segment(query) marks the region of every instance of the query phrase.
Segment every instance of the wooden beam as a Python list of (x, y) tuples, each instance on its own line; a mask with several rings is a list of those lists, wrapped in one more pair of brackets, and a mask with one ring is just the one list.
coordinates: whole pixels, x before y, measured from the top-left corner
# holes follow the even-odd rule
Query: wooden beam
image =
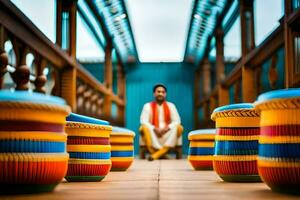
[(199, 128), (199, 115), (198, 117), (199, 107), (197, 105), (199, 101), (199, 96), (200, 86), (199, 81), (200, 83), (200, 71), (197, 70), (195, 74), (194, 85), (194, 128)]
[[(106, 45), (105, 50), (104, 73), (105, 77), (104, 78), (104, 83), (110, 92), (111, 94), (112, 92), (112, 84), (113, 78), (112, 59), (112, 40), (108, 40)], [(103, 110), (104, 116), (110, 118), (111, 116), (111, 110), (112, 104), (111, 95), (105, 95), (104, 100), (104, 106)]]
[(218, 102), (218, 106), (228, 105), (230, 101), (229, 100), (229, 89), (220, 84), (218, 86), (218, 95), (219, 99)]
[[(253, 0), (241, 0), (240, 3), (241, 28), (241, 40), (242, 60), (243, 60), (251, 50), (255, 48), (254, 29), (254, 19), (253, 4)], [(255, 99), (255, 80), (254, 73), (255, 75), (253, 68), (247, 68), (244, 64), (242, 67), (242, 94), (243, 102), (253, 102)]]
[[(125, 98), (126, 85), (125, 74), (123, 68), (120, 61), (119, 63), (118, 61), (117, 68), (117, 78), (118, 94), (119, 98), (123, 99), (124, 103), (125, 101), (126, 96)], [(124, 124), (125, 122), (125, 106), (118, 105), (118, 111), (117, 116), (118, 114), (118, 119), (120, 122)]]
[(293, 86), (293, 78), (295, 65), (294, 56), (294, 48), (293, 35), (292, 30), (288, 23), (288, 21), (289, 17), (292, 12), (292, 1), (290, 0), (285, 0), (285, 4), (284, 26), (284, 33), (285, 53), (285, 87), (288, 88)]
[(221, 26), (217, 28), (215, 38), (216, 36), (216, 76), (217, 84), (221, 83), (225, 78), (225, 72), (224, 55), (224, 44), (223, 40), (224, 36), (224, 33)]
[[(76, 27), (77, 18), (76, 20), (77, 3), (77, 0), (72, 0), (70, 3), (69, 14), (70, 12), (70, 14), (69, 35), (70, 40), (68, 41), (70, 42), (69, 47), (69, 55), (74, 59), (76, 59), (76, 32), (77, 34)], [(63, 1), (66, 2), (65, 0)]]
[(205, 57), (203, 61), (202, 68), (203, 85), (203, 92), (204, 96), (209, 96), (209, 95), (211, 91), (211, 67), (208, 57)]

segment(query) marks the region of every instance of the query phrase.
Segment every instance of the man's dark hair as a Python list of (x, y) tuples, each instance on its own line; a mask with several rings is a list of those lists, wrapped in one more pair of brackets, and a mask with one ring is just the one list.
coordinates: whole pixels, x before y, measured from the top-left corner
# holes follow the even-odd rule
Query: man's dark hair
[(161, 83), (157, 83), (159, 84), (154, 85), (153, 90), (153, 94), (158, 87), (163, 87), (167, 93), (167, 89), (165, 85)]

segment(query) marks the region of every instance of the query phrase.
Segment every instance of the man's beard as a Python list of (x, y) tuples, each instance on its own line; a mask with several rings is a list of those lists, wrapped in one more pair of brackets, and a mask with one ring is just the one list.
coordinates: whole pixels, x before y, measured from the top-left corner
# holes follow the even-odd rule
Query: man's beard
[(157, 103), (163, 103), (165, 100), (165, 98), (161, 97), (157, 97), (156, 100)]

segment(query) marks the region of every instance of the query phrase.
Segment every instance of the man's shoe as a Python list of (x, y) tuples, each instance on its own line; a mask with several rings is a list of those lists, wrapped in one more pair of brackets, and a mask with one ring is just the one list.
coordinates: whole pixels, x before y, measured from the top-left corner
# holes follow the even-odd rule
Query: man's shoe
[(152, 156), (151, 155), (148, 157), (148, 161), (153, 161), (154, 160)]

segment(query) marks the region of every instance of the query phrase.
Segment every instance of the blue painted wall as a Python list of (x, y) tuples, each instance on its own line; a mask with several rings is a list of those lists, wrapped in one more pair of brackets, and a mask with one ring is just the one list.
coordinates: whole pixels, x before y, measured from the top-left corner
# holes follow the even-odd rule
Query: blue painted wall
[(154, 84), (160, 82), (165, 84), (168, 87), (167, 100), (175, 104), (181, 117), (182, 124), (185, 128), (183, 136), (183, 152), (187, 153), (188, 148), (187, 133), (193, 129), (193, 99), (194, 77), (194, 66), (181, 63), (142, 63), (137, 66), (130, 66), (127, 68), (126, 77), (126, 127), (136, 132), (137, 135), (135, 139), (135, 152), (137, 155), (139, 148), (139, 134), (138, 129), (140, 125), (140, 114), (145, 103), (153, 100), (153, 95), (152, 88)]

